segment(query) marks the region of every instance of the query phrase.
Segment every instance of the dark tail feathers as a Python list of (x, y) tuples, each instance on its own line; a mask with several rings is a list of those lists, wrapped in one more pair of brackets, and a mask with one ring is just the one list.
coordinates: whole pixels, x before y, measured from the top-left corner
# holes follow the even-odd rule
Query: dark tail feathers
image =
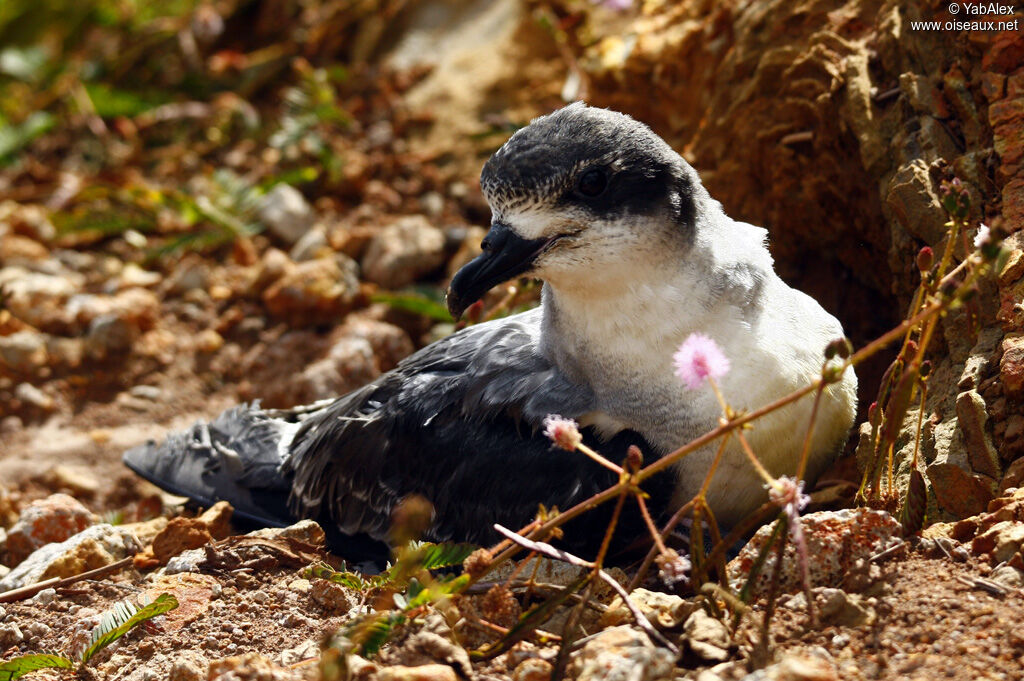
[(223, 499), (232, 504), (238, 517), (261, 525), (283, 527), (296, 521), (288, 509), (288, 496), (291, 490), (291, 478), (280, 471), (282, 459), (282, 438), (291, 438), (299, 425), (270, 415), (256, 405), (243, 405), (226, 410), (211, 423), (199, 422), (186, 431), (171, 434), (160, 444), (152, 440), (125, 453), (122, 461), (133, 471), (162, 488), (207, 507)]

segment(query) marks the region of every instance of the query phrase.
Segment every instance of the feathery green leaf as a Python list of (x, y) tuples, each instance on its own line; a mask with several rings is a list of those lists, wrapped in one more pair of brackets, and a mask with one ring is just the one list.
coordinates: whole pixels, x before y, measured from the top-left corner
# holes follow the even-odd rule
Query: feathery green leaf
[(178, 603), (175, 597), (168, 592), (157, 597), (152, 603), (140, 608), (129, 601), (122, 601), (116, 604), (114, 608), (104, 614), (99, 625), (94, 629), (89, 646), (82, 655), (81, 661), (82, 665), (95, 654), (130, 631), (134, 627), (141, 623), (163, 614), (177, 607)]
[(13, 658), (0, 664), (0, 681), (13, 681), (30, 672), (48, 668), (73, 668), (74, 662), (70, 659), (60, 654), (29, 654)]

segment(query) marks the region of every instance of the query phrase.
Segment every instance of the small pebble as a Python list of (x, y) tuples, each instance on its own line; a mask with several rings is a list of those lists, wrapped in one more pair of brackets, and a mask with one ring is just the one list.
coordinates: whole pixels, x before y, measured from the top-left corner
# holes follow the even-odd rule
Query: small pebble
[(161, 389), (154, 386), (144, 385), (136, 385), (129, 390), (129, 394), (136, 397), (153, 401), (159, 401), (162, 397), (162, 393)]
[(33, 602), (43, 605), (47, 605), (53, 602), (56, 597), (56, 590), (52, 588), (47, 588), (39, 592), (32, 598)]

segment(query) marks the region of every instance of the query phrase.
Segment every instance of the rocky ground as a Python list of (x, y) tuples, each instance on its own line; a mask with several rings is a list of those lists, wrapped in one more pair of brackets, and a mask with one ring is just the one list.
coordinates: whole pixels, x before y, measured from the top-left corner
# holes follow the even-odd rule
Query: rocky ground
[[(500, 569), (460, 596), (413, 607), (377, 654), (354, 656), (345, 631), (370, 612), (397, 613), (394, 589), (331, 581), (310, 565), (342, 567), (312, 523), (255, 535), (231, 523), (230, 509), (219, 506), (199, 515), (122, 468), (121, 452), (247, 399), (280, 408), (341, 394), (365, 383), (454, 326), (439, 303), (445, 282), (477, 249), (489, 216), (475, 180), (482, 162), (519, 124), (577, 94), (630, 112), (653, 125), (696, 165), (732, 215), (770, 226), (779, 270), (843, 318), (858, 346), (899, 320), (919, 279), (914, 256), (924, 244), (940, 250), (947, 217), (937, 197), (940, 181), (958, 175), (973, 200), (972, 219), (1020, 227), (1021, 35), (911, 33), (906, 23), (944, 10), (928, 2), (754, 3), (648, 2), (622, 13), (611, 4), (486, 1), (382, 3), (386, 10), (329, 14), (330, 2), (291, 13), (284, 2), (212, 4), (133, 33), (120, 24), (85, 32), (80, 48), (111, 74), (128, 74), (106, 102), (102, 83), (88, 82), (89, 108), (70, 75), (31, 75), (32, 52), (4, 52), (0, 85), (0, 115), (26, 123), (52, 109), (61, 118), (42, 134), (0, 138), (0, 592), (99, 569), (88, 578), (0, 595), (0, 663), (25, 653), (82, 651), (102, 613), (121, 601), (174, 593), (180, 606), (108, 647), (79, 671), (82, 677), (118, 679), (547, 679), (571, 609), (556, 607), (531, 636), (487, 660), (477, 654), (522, 612), (576, 579), (579, 570), (563, 564)], [(585, 637), (571, 645), (565, 673), (577, 679), (1024, 679), (1024, 493), (1024, 339), (1021, 335), (1024, 237), (1017, 231), (1006, 267), (940, 329), (921, 446), (931, 527), (905, 538), (889, 515), (850, 507), (857, 462), (848, 454), (825, 476), (805, 525), (814, 565), (810, 608), (789, 552), (779, 571), (784, 593), (772, 603), (763, 591), (744, 612), (719, 591), (698, 595), (648, 579), (632, 598), (659, 634), (646, 634), (611, 591), (599, 591), (580, 616)], [(529, 306), (537, 290), (524, 283), (493, 292), (475, 318)], [(873, 399), (885, 361), (861, 372), (864, 407)], [(736, 581), (749, 569), (764, 531), (729, 566)], [(900, 437), (897, 474), (905, 482), (914, 439)], [(146, 100), (153, 88), (178, 95)], [(625, 582), (635, 565), (611, 574)]]

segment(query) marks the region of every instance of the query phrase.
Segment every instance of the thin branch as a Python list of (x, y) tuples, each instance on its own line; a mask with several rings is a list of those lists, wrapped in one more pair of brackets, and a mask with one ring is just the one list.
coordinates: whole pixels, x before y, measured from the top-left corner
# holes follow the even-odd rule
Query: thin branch
[(0, 593), (0, 603), (20, 601), (30, 597), (47, 588), (61, 588), (80, 581), (103, 576), (117, 571), (132, 564), (133, 557), (128, 557), (114, 563), (72, 576), (64, 578), (52, 578), (41, 582)]

